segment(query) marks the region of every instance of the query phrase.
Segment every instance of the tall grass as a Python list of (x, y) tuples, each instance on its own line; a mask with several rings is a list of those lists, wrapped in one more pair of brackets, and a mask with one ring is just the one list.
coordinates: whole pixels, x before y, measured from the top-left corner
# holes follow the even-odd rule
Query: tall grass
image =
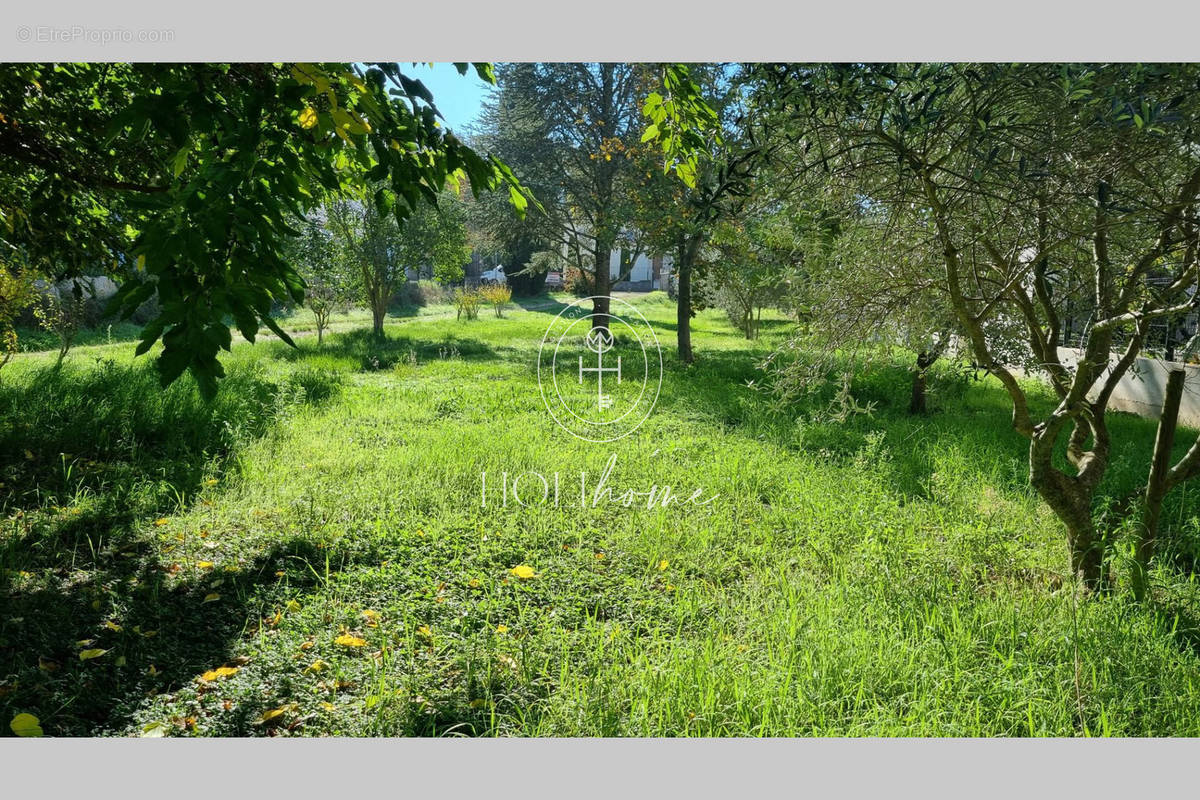
[[(1157, 603), (1139, 607), (1114, 596), (1080, 601), (1071, 582), (1061, 528), (1027, 486), (1024, 442), (1010, 431), (1004, 394), (990, 381), (935, 379), (935, 415), (909, 418), (905, 365), (882, 366), (860, 378), (855, 391), (875, 409), (839, 424), (820, 420), (813, 405), (776, 408), (748, 382), (762, 380), (755, 366), (785, 330), (780, 320), (765, 319), (760, 341), (748, 342), (714, 311), (695, 319), (697, 366), (673, 364), (673, 308), (653, 294), (641, 306), (664, 344), (667, 368), (657, 409), (635, 435), (608, 447), (573, 440), (547, 416), (536, 385), (536, 349), (556, 307), (461, 324), (451, 316), (391, 323), (383, 342), (356, 330), (293, 350), (277, 342), (237, 348), (216, 404), (206, 407), (186, 383), (158, 393), (153, 372), (141, 367), (75, 364), (56, 376), (26, 364), (0, 395), (5, 406), (4, 468), (25, 477), (7, 499), (5, 614), (0, 614), (0, 714), (35, 712), (48, 732), (199, 735), (1196, 735), (1200, 680), (1196, 585), (1188, 558), (1200, 536), (1196, 499), (1185, 492), (1170, 501), (1172, 553), (1155, 574)], [(654, 509), (579, 505), (572, 491), (560, 506), (482, 503), (480, 476), (536, 472), (575, 487), (583, 470), (594, 481), (614, 452), (613, 488), (702, 488), (714, 503)], [(103, 517), (80, 526), (71, 492), (55, 472), (59, 451), (124, 466), (131, 479), (179, 488), (182, 503), (161, 494), (136, 506), (119, 536)], [(1114, 494), (1138, 480), (1154, 425), (1120, 415), (1111, 424), (1122, 448), (1108, 483)], [(90, 639), (106, 655), (81, 663), (78, 642)], [(118, 484), (89, 478), (97, 503)], [(204, 674), (224, 663), (238, 671), (206, 681)], [(538, 576), (523, 580), (511, 570), (531, 566)]]

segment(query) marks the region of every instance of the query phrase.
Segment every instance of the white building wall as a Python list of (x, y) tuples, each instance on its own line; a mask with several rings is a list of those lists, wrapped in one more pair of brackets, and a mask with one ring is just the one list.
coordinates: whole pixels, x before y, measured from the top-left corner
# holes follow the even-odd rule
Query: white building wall
[[(638, 256), (631, 270), (630, 275), (625, 279), (633, 282), (650, 281), (653, 277), (652, 259), (643, 254)], [(610, 256), (610, 278), (615, 280), (621, 273), (621, 251), (615, 249)]]

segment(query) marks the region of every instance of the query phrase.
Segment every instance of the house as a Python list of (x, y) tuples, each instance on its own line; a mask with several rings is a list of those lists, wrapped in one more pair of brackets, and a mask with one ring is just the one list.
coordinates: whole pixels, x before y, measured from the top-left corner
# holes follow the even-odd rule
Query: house
[[(641, 251), (633, 256), (632, 264), (627, 263), (629, 256), (619, 247), (614, 247), (610, 255), (610, 276), (612, 290), (619, 291), (646, 292), (657, 290), (666, 290), (674, 260), (668, 255), (651, 255)], [(567, 263), (575, 263), (575, 255), (570, 244), (564, 243), (560, 250)], [(590, 238), (584, 229), (575, 229), (575, 239)], [(590, 252), (584, 252), (583, 262), (590, 267)], [(627, 233), (624, 239), (635, 240), (635, 236)]]

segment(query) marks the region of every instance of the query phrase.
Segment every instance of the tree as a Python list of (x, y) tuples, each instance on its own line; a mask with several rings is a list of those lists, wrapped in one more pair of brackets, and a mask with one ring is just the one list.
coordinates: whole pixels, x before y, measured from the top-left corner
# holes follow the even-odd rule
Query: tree
[(709, 304), (722, 308), (747, 339), (757, 338), (762, 309), (781, 300), (789, 280), (800, 259), (799, 242), (779, 214), (754, 215), (741, 222), (720, 222), (713, 227), (708, 246), (700, 259), (705, 275), (703, 283)]
[(467, 234), (453, 195), (446, 193), (439, 198), (439, 205), (419, 208), (404, 221), (397, 221), (394, 215), (380, 213), (378, 205), (363, 196), (335, 201), (327, 206), (326, 215), (343, 257), (359, 275), (358, 283), (366, 303), (372, 312), (374, 334), (381, 338), (387, 310), (400, 285), (406, 281), (406, 270), (429, 266), (436, 280), (445, 283), (462, 281), (463, 265), (471, 260)]
[[(164, 385), (189, 369), (209, 396), (223, 372), (216, 354), (231, 347), (227, 318), (251, 341), (263, 324), (290, 343), (270, 314), (275, 302), (303, 300), (304, 281), (282, 255), (296, 219), (349, 186), (379, 185), (371, 199), (379, 212), (403, 220), (435, 198), (450, 176), (465, 175), (474, 192), (507, 185), (512, 202), (523, 209), (527, 200), (511, 171), (498, 160), (482, 157), (440, 126), (431, 93), (393, 64), (344, 64), (18, 64), (0, 73), (0, 156), (0, 236), (58, 279), (104, 264), (125, 280), (112, 308), (128, 316), (147, 299), (157, 295), (159, 312), (145, 327), (138, 354), (163, 340), (158, 363)], [(490, 65), (476, 65), (481, 78), (492, 80)]]
[(447, 190), (439, 196), (437, 206), (425, 206), (401, 224), (398, 245), (398, 255), (402, 263), (415, 268), (428, 267), (434, 280), (443, 284), (461, 283), (465, 276), (464, 266), (472, 260), (464, 205), (456, 192)]
[(637, 217), (639, 225), (650, 232), (654, 245), (673, 252), (676, 286), (678, 355), (683, 364), (695, 361), (690, 334), (691, 318), (700, 307), (692, 288), (699, 255), (717, 221), (735, 218), (752, 193), (756, 171), (769, 159), (769, 150), (760, 146), (755, 137), (756, 125), (740, 102), (740, 82), (715, 65), (706, 69), (671, 63), (662, 68), (661, 90), (648, 93), (642, 109), (648, 122), (641, 141), (660, 145), (665, 156), (663, 174), (674, 173), (680, 181), (669, 189), (643, 187)]
[(391, 215), (381, 214), (376, 204), (365, 198), (336, 200), (325, 207), (330, 230), (334, 233), (343, 259), (357, 272), (359, 289), (372, 314), (374, 336), (381, 338), (385, 335), (383, 327), (388, 307), (399, 286), (405, 279), (405, 266), (398, 254), (399, 224)]
[[(849, 185), (867, 201), (929, 228), (936, 242), (946, 303), (975, 359), (1001, 382), (1012, 403), (1012, 427), (1029, 441), (1030, 483), (1065, 525), (1072, 569), (1089, 589), (1103, 586), (1110, 533), (1097, 525), (1097, 490), (1114, 448), (1105, 418), (1112, 392), (1143, 349), (1151, 321), (1193, 309), (1200, 272), (1197, 212), (1200, 201), (1200, 149), (1195, 128), (1198, 70), (1195, 66), (985, 65), (796, 66), (761, 72), (760, 101), (790, 119), (792, 152), (800, 171), (823, 176), (827, 185)], [(1044, 374), (1059, 403), (1038, 419), (1004, 352), (1003, 321), (1016, 320), (1024, 330), (1032, 367)], [(1074, 363), (1060, 351), (1067, 310), (1082, 297), (1088, 310), (1082, 353)], [(1200, 473), (1200, 439), (1166, 473), (1164, 492)], [(1135, 592), (1144, 593), (1145, 553), (1134, 574)], [(1154, 533), (1144, 510), (1137, 521), (1143, 542)], [(1130, 522), (1129, 504), (1118, 504), (1109, 518)]]
[(61, 290), (52, 287), (42, 295), (34, 305), (33, 313), (42, 329), (57, 336), (59, 340), (59, 349), (55, 365), (56, 369), (60, 367), (85, 321), (86, 311), (86, 303), (79, 285), (75, 284), (72, 291), (63, 296)]
[(36, 294), (34, 289), (32, 275), (18, 263), (12, 263), (18, 258), (0, 259), (0, 369), (6, 366), (19, 349), (15, 325), (18, 316), (34, 301)]
[(291, 241), (288, 256), (306, 283), (305, 304), (314, 315), (319, 345), (323, 342), (323, 333), (328, 327), (332, 314), (345, 306), (352, 292), (354, 284), (353, 276), (347, 273), (345, 266), (346, 260), (339, 251), (336, 241), (326, 226), (327, 219), (324, 214), (311, 214), (303, 222), (300, 234)]
[(522, 175), (529, 175), (530, 186), (545, 208), (544, 224), (530, 231), (526, 260), (546, 243), (565, 250), (577, 267), (594, 275), (594, 326), (608, 326), (611, 254), (629, 223), (620, 212), (632, 172), (631, 148), (635, 154), (640, 130), (639, 102), (651, 73), (639, 65), (619, 63), (503, 64), (498, 70), (500, 90), (486, 117), (478, 140), (513, 164)]

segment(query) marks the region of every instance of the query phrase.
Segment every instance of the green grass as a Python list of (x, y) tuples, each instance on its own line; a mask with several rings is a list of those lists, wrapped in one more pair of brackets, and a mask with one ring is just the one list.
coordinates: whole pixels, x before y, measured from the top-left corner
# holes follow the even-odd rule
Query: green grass
[[(877, 411), (842, 424), (812, 421), (804, 407), (777, 414), (747, 382), (787, 323), (768, 319), (762, 340), (748, 343), (714, 311), (696, 318), (694, 368), (674, 364), (674, 308), (653, 294), (640, 303), (659, 335), (668, 365), (657, 409), (635, 435), (611, 445), (586, 444), (563, 433), (547, 415), (536, 386), (536, 349), (558, 303), (467, 323), (434, 313), (391, 320), (382, 344), (360, 329), (300, 340), (297, 351), (273, 341), (235, 347), (217, 401), (205, 405), (188, 379), (160, 393), (149, 365), (131, 359), (129, 344), (79, 349), (57, 373), (51, 355), (22, 355), (0, 378), (0, 722), (27, 711), (52, 735), (954, 735), (1198, 735), (1200, 608), (1192, 572), (1200, 534), (1195, 487), (1169, 501), (1170, 550), (1156, 574), (1155, 603), (1139, 606), (1117, 596), (1075, 601), (1061, 528), (1026, 486), (1023, 442), (1009, 428), (1005, 398), (994, 383), (936, 379), (935, 415), (910, 419), (904, 367), (879, 367), (856, 386)], [(698, 487), (717, 501), (662, 509), (578, 506), (574, 491), (582, 469), (594, 481), (613, 452), (618, 460), (610, 482), (618, 491), (668, 485), (685, 496)], [(494, 482), (503, 473), (562, 474), (562, 506), (481, 506), (480, 472)], [(1123, 414), (1113, 420), (1117, 462), (1105, 490), (1115, 494), (1140, 479), (1152, 441), (1153, 424)], [(522, 581), (510, 569), (530, 565), (539, 577)], [(341, 635), (362, 638), (361, 648), (336, 644)], [(222, 664), (238, 671), (202, 680)], [(107, 652), (81, 662), (85, 648)]]

